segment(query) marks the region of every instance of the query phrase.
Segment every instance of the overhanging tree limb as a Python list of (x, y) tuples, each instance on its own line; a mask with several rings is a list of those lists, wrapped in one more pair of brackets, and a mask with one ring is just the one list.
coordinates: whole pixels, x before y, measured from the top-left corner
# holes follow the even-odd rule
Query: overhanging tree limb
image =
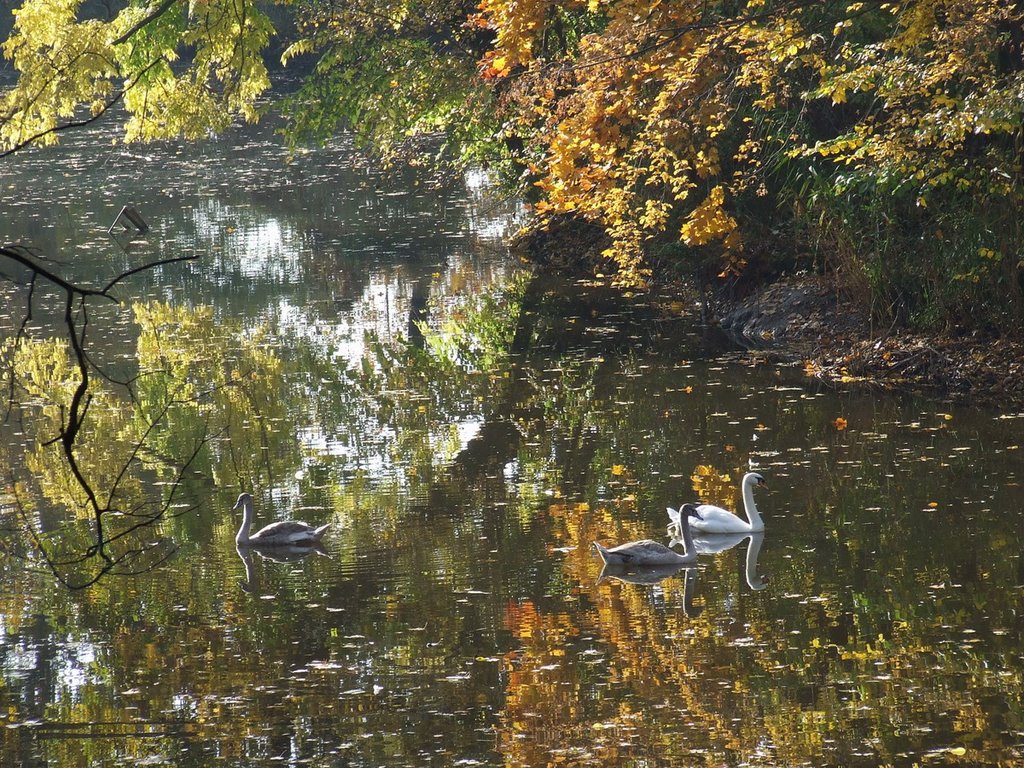
[(180, 1), (178, 0), (165, 0), (163, 2), (151, 9), (149, 13), (133, 25), (127, 31), (117, 38), (113, 40), (111, 44), (116, 46), (126, 42), (139, 31), (150, 23), (164, 14), (172, 7)]

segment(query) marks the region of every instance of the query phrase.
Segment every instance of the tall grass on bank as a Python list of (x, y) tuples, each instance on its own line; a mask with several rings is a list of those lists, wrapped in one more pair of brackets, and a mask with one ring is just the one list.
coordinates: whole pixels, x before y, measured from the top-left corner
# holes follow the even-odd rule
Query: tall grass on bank
[(932, 332), (967, 333), (1020, 338), (1024, 335), (1024, 252), (1020, 198), (981, 199), (952, 191), (929, 198), (927, 204), (911, 193), (889, 193), (875, 189), (837, 193), (826, 181), (804, 191), (794, 200), (794, 231), (799, 243), (810, 251), (818, 267), (835, 275), (849, 300), (867, 311), (878, 328), (903, 327)]

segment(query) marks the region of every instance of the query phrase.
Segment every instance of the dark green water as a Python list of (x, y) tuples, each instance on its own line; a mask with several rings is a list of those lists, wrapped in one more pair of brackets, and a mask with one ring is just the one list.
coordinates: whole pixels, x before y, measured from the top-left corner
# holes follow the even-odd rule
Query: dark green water
[[(814, 765), (1013, 765), (1024, 761), (1021, 432), (1024, 416), (871, 392), (825, 390), (802, 372), (724, 350), (685, 319), (668, 320), (654, 308), (672, 297), (617, 299), (580, 285), (534, 279), (506, 255), (502, 239), (514, 229), (514, 207), (492, 200), (476, 181), (448, 188), (421, 176), (386, 177), (358, 162), (345, 144), (287, 160), (269, 134), (250, 132), (203, 146), (111, 150), (106, 136), (82, 136), (70, 146), (4, 161), (1, 240), (32, 244), (80, 282), (94, 283), (151, 258), (200, 257), (134, 277), (118, 292), (123, 304), (91, 304), (87, 341), (94, 360), (112, 379), (134, 377), (129, 389), (98, 377), (78, 456), (97, 488), (118, 487), (122, 508), (174, 498), (168, 515), (130, 540), (147, 554), (85, 589), (66, 589), (57, 579), (88, 579), (101, 563), (82, 557), (91, 529), (59, 454), (41, 443), (55, 435), (73, 371), (37, 351), (15, 362), (23, 378), (3, 430), (0, 583), (0, 764), (32, 766)], [(698, 565), (649, 584), (604, 577), (589, 544), (664, 536), (667, 506), (698, 498), (736, 506), (738, 477), (752, 466), (769, 480), (757, 497), (767, 533), (700, 556)], [(332, 525), (323, 554), (236, 552), (234, 499), (242, 489), (255, 493), (259, 523), (292, 517)], [(135, 204), (152, 229), (124, 252), (105, 232), (124, 203)], [(6, 284), (3, 327), (12, 334), (22, 317), (27, 288)], [(49, 337), (55, 324), (39, 294), (33, 336)]]

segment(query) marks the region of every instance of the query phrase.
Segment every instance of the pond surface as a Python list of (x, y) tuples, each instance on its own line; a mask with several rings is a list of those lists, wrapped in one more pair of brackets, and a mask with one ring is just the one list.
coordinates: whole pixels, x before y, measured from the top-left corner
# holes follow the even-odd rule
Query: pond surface
[[(818, 765), (1009, 765), (1024, 762), (1024, 567), (1022, 563), (1022, 415), (866, 391), (825, 390), (802, 370), (738, 353), (701, 334), (678, 297), (616, 297), (598, 289), (529, 276), (503, 249), (519, 213), (474, 177), (448, 187), (422, 174), (385, 175), (364, 165), (344, 143), (288, 160), (270, 132), (250, 130), (206, 145), (111, 149), (107, 134), (81, 134), (65, 147), (4, 160), (3, 241), (31, 244), (77, 281), (94, 285), (150, 259), (197, 255), (198, 259), (136, 274), (115, 291), (122, 303), (90, 302), (87, 343), (90, 358), (107, 376), (91, 376), (91, 404), (75, 450), (86, 479), (118, 502), (108, 524), (121, 531), (136, 509), (167, 508), (158, 520), (110, 544), (123, 563), (87, 587), (104, 565), (89, 548), (92, 522), (55, 443), (75, 379), (73, 365), (45, 340), (60, 331), (40, 285), (22, 353), (4, 352), (17, 375), (12, 409), (0, 432), (0, 463), (5, 473), (0, 510), (0, 764), (30, 766)], [(739, 478), (752, 467), (769, 481), (755, 498), (768, 527), (762, 536), (704, 543), (697, 566), (670, 573), (604, 573), (590, 545), (650, 537), (667, 543), (665, 507), (696, 499), (737, 507)], [(236, 550), (234, 499), (245, 489), (254, 492), (258, 524), (291, 517), (331, 526), (321, 553)], [(151, 229), (122, 248), (105, 233), (123, 204), (134, 204)], [(28, 286), (4, 283), (4, 330), (11, 337), (22, 320)]]

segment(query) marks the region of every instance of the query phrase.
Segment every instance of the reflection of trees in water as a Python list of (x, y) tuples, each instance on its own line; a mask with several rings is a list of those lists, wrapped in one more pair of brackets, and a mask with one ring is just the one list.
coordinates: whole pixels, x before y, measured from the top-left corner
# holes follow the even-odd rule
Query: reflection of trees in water
[[(114, 289), (133, 274), (193, 258), (182, 257), (159, 260), (121, 273), (96, 288), (68, 282), (26, 248), (1, 247), (0, 257), (29, 271), (22, 322), (6, 346), (8, 398), (7, 417), (11, 418), (21, 393), (35, 400), (28, 407), (37, 411), (41, 421), (29, 428), (35, 442), (25, 458), (27, 467), (39, 475), (49, 466), (55, 470), (48, 485), (53, 501), (65, 502), (88, 527), (77, 526), (76, 547), (65, 553), (54, 547), (33, 519), (39, 506), (34, 499), (24, 499), (24, 485), (12, 477), (12, 497), (37, 556), (56, 576), (70, 586), (86, 586), (107, 572), (129, 573), (163, 560), (169, 552), (157, 542), (139, 542), (137, 534), (166, 516), (174, 500), (176, 483), (165, 497), (152, 502), (132, 493), (135, 461), (145, 446), (146, 436), (164, 414), (139, 432), (139, 439), (127, 446), (119, 433), (121, 425), (111, 402), (91, 387), (92, 377), (115, 381), (92, 356), (88, 338), (90, 303), (96, 300), (117, 301)], [(47, 343), (31, 340), (29, 332), (37, 302), (37, 289), (42, 294), (54, 289), (62, 296), (64, 340)], [(102, 435), (125, 451), (110, 451), (109, 442), (101, 452), (96, 442)], [(185, 471), (195, 458), (201, 443), (183, 459), (179, 469)], [(103, 486), (97, 482), (97, 473), (107, 478)], [(115, 382), (131, 390), (131, 381)]]
[[(492, 340), (490, 349), (436, 339), (444, 314), (431, 312), (421, 346), (370, 340), (365, 367), (335, 369), (327, 352), (298, 340), (285, 360), (258, 330), (220, 323), (209, 309), (140, 305), (133, 398), (94, 376), (75, 454), (88, 479), (109, 480), (140, 435), (147, 439), (120, 485), (122, 499), (176, 482), (206, 498), (210, 483), (271, 487), (303, 468), (345, 521), (331, 559), (307, 558), (297, 567), (312, 578), (287, 578), (288, 565), (252, 559), (264, 596), (237, 589), (240, 566), (228, 544), (231, 568), (196, 555), (146, 592), (142, 580), (106, 580), (74, 596), (55, 625), (85, 627), (75, 637), (101, 637), (89, 689), (54, 706), (69, 723), (102, 723), (109, 701), (95, 691), (146, 690), (138, 717), (189, 723), (174, 749), (202, 752), (201, 743), (242, 759), (279, 757), (285, 735), (308, 754), (323, 754), (371, 731), (363, 756), (381, 762), (422, 753), (428, 734), (474, 735), (451, 725), (451, 711), (478, 722), (489, 746), (495, 730), (506, 764), (610, 764), (634, 759), (777, 764), (853, 763), (864, 745), (894, 763), (901, 750), (939, 748), (938, 738), (899, 731), (906, 719), (987, 730), (1012, 728), (1015, 712), (984, 707), (995, 695), (1016, 702), (1021, 688), (1013, 594), (983, 586), (993, 580), (971, 552), (912, 560), (898, 527), (876, 525), (845, 539), (823, 513), (800, 512), (820, 535), (813, 548), (784, 547), (788, 557), (772, 560), (772, 589), (753, 592), (748, 564), (754, 542), (701, 556), (699, 594), (681, 574), (650, 585), (596, 579), (599, 566), (583, 547), (599, 533), (621, 539), (647, 536), (663, 514), (643, 516), (648, 469), (665, 469), (664, 412), (632, 377), (644, 361), (636, 327), (608, 325), (597, 345), (539, 280), (461, 320)], [(61, 687), (53, 629), (34, 624), (16, 588), (8, 595), (11, 645), (0, 652), (39, 658), (39, 673), (6, 685), (5, 702), (35, 718), (34, 696), (53, 702)], [(86, 549), (92, 529), (58, 514), (69, 475), (56, 442), (39, 455), (35, 478), (19, 478), (16, 491), (46, 541), (64, 536), (69, 549)], [(59, 382), (20, 407), (40, 420), (35, 432), (57, 434), (75, 369), (42, 346), (30, 356), (26, 345), (20, 370)], [(673, 415), (675, 430), (705, 448), (710, 412), (729, 408), (710, 395)], [(302, 447), (295, 433), (311, 424), (331, 437), (351, 434), (351, 452), (339, 457)], [(970, 627), (994, 638), (1005, 664), (965, 643), (949, 643), (950, 627)], [(211, 521), (194, 515), (170, 521), (159, 529), (209, 543)], [(145, 756), (146, 745), (114, 736), (94, 749)], [(938, 608), (918, 609), (921, 584), (933, 585)], [(471, 418), (480, 425), (468, 440), (453, 436), (451, 427)], [(204, 434), (211, 434), (184, 475), (177, 468)], [(212, 541), (230, 542), (234, 527), (225, 520)], [(996, 577), (1012, 582), (1019, 565), (1010, 559)], [(392, 430), (388, 440), (368, 440), (376, 423)], [(838, 571), (853, 575), (838, 587), (821, 575)], [(877, 503), (877, 483), (860, 493), (866, 505)], [(273, 681), (257, 685), (271, 658), (276, 666)], [(800, 419), (818, 418), (813, 403), (800, 411)], [(923, 562), (910, 579), (891, 577)], [(278, 738), (256, 739), (271, 725)], [(332, 578), (314, 578), (330, 564)]]
[[(13, 470), (5, 500), (8, 506), (5, 546), (9, 552), (38, 558), (67, 586), (84, 587), (107, 573), (127, 574), (155, 566), (175, 549), (163, 525), (196, 508), (184, 498), (206, 498), (202, 484), (212, 477), (234, 489), (269, 487), (272, 479), (293, 474), (300, 461), (291, 426), (304, 393), (286, 385), (284, 364), (259, 328), (244, 333), (241, 326), (220, 320), (209, 307), (170, 306), (157, 302), (133, 305), (133, 315), (139, 330), (130, 354), (122, 346), (99, 349), (87, 338), (92, 301), (113, 299), (113, 289), (136, 269), (95, 290), (70, 284), (39, 265), (31, 253), (6, 248), (2, 255), (36, 271), (24, 292), (25, 321), (8, 341), (4, 357), (8, 417), (23, 427), (3, 442), (10, 468), (24, 467), (29, 473)], [(29, 331), (29, 320), (52, 295), (36, 289), (36, 282), (53, 284), (65, 294), (64, 338), (35, 338)], [(131, 371), (118, 377), (110, 371)]]
[[(394, 424), (421, 465), (432, 466), (436, 447), (421, 427), (420, 399), (398, 397), (390, 404), (374, 385), (382, 380), (380, 370), (392, 363), (401, 370), (417, 339), (407, 348), (370, 339), (367, 355), (372, 364), (353, 370), (335, 368), (329, 348), (298, 340), (286, 362), (274, 352), (281, 340), (219, 320), (207, 306), (175, 307), (154, 302), (133, 307), (139, 330), (134, 353), (127, 356), (123, 347), (106, 352), (132, 374), (119, 379), (109, 373), (103, 357), (86, 342), (87, 300), (108, 297), (119, 279), (100, 289), (79, 288), (40, 267), (26, 296), (26, 320), (38, 300), (34, 280), (46, 278), (68, 293), (65, 323), (69, 341), (32, 339), (23, 326), (6, 353), (9, 408), (27, 428), (20, 440), (5, 442), (12, 466), (25, 466), (32, 474), (13, 479), (8, 498), (11, 525), (8, 549), (28, 554), (18, 539), (27, 525), (38, 551), (60, 579), (73, 586), (84, 586), (108, 572), (126, 573), (153, 565), (173, 549), (155, 525), (187, 510), (178, 501), (184, 488), (208, 476), (236, 488), (267, 488), (303, 465), (295, 438), (299, 418), (309, 418), (323, 431), (351, 435), (359, 465), (374, 445), (359, 442), (368, 424)], [(411, 303), (408, 328), (418, 331), (428, 316), (429, 281), (419, 280)], [(32, 255), (12, 249), (7, 257), (34, 269)], [(463, 385), (449, 377), (451, 391)]]

